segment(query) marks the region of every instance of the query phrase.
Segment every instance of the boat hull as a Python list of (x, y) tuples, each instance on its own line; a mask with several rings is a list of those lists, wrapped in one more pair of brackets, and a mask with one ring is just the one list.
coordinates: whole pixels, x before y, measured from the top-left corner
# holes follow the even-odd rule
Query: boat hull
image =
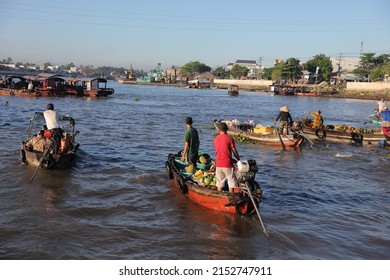
[(385, 140), (385, 136), (382, 134), (370, 134), (364, 133), (346, 132), (338, 131), (327, 129), (315, 129), (305, 125), (302, 127), (302, 131), (310, 140), (318, 140), (330, 142), (334, 143), (347, 144), (352, 144), (373, 145), (377, 145), (380, 140)]
[(37, 92), (29, 93), (27, 91), (23, 90), (16, 90), (8, 89), (2, 88), (4, 89), (0, 89), (0, 95), (3, 96), (8, 96), (25, 97), (39, 97), (43, 94)]
[[(228, 125), (228, 132), (227, 130), (228, 135), (240, 137), (248, 139), (253, 141), (259, 144), (267, 145), (277, 147), (282, 147), (282, 141), (284, 146), (292, 148), (300, 146), (303, 142), (304, 138), (294, 136), (294, 134), (289, 134), (285, 136), (280, 135), (280, 139), (278, 135), (272, 133), (268, 133), (262, 134), (256, 133), (246, 130), (234, 127), (233, 125)], [(217, 129), (216, 125), (214, 124), (216, 128)]]
[(43, 155), (44, 157), (44, 152), (36, 151), (32, 151), (27, 148), (24, 142), (22, 142), (20, 150), (20, 161), (25, 164), (27, 164), (33, 167), (39, 167), (46, 169), (55, 169), (53, 168), (60, 169), (67, 168), (71, 167), (75, 159), (76, 153), (79, 147), (77, 143), (73, 148), (73, 149), (63, 154), (53, 154), (51, 153), (42, 160)]
[(191, 178), (193, 177), (183, 174), (182, 172), (176, 163), (176, 158), (180, 158), (180, 155), (176, 155), (170, 154), (166, 163), (167, 172), (174, 188), (179, 190), (183, 194), (187, 196), (192, 201), (202, 206), (213, 210), (243, 215), (252, 215), (255, 211), (255, 207), (258, 207), (262, 197), (262, 189), (257, 183), (251, 187), (252, 191), (251, 193), (256, 205), (254, 206), (249, 197), (242, 190), (232, 193), (225, 191), (219, 191), (209, 186), (204, 186)]

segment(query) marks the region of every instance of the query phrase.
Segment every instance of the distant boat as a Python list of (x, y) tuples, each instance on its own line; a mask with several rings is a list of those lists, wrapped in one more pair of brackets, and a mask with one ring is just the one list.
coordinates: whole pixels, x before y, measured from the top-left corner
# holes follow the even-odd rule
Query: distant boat
[(209, 80), (205, 79), (195, 79), (197, 80), (192, 80), (188, 81), (189, 88), (204, 89), (209, 89), (211, 86), (211, 82)]
[(67, 92), (69, 95), (73, 95), (89, 97), (106, 97), (114, 93), (114, 88), (107, 88), (107, 80), (104, 78), (76, 78), (71, 80), (72, 86), (67, 87)]
[[(114, 88), (107, 88), (107, 80), (104, 78), (80, 78), (66, 77), (59, 75), (47, 73), (41, 73), (35, 76), (23, 76), (11, 75), (6, 77), (0, 88), (0, 95), (31, 97), (61, 96), (60, 97), (71, 95), (71, 96), (94, 97), (106, 97), (114, 93)], [(32, 82), (33, 88), (30, 92), (28, 86)]]
[(125, 84), (137, 84), (137, 81), (133, 80), (125, 79), (118, 78), (117, 81), (118, 83)]
[(228, 95), (235, 96), (237, 96), (239, 93), (239, 86), (237, 85), (229, 85), (228, 88)]
[(296, 87), (295, 87), (288, 85), (272, 85), (271, 87), (271, 91), (276, 95), (288, 95), (290, 96), (295, 95), (296, 91)]

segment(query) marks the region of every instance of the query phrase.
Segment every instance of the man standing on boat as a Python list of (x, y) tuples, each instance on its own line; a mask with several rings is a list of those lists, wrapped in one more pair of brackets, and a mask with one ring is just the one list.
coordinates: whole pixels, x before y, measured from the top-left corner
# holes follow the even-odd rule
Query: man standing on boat
[(274, 122), (274, 124), (280, 119), (280, 123), (279, 130), (283, 135), (284, 137), (287, 133), (288, 135), (288, 129), (289, 125), (293, 123), (291, 115), (287, 106), (284, 106), (280, 108), (280, 111), (277, 117)]
[(199, 140), (198, 131), (193, 127), (192, 126), (193, 121), (191, 117), (187, 117), (185, 118), (185, 122), (187, 129), (184, 138), (185, 145), (182, 154), (181, 160), (182, 162), (187, 158), (188, 163), (188, 167), (187, 172), (192, 173), (195, 171), (196, 167), (196, 163), (198, 158), (198, 154), (200, 142)]
[(216, 126), (218, 130), (218, 136), (214, 140), (214, 147), (216, 155), (216, 166), (215, 175), (217, 180), (216, 185), (218, 191), (222, 191), (226, 179), (228, 182), (229, 192), (234, 192), (234, 188), (238, 187), (238, 183), (234, 171), (232, 153), (239, 162), (240, 158), (236, 149), (234, 140), (231, 136), (227, 134), (228, 127), (227, 127), (226, 123), (221, 122), (217, 122)]
[(51, 131), (52, 131), (52, 136), (54, 140), (54, 153), (57, 153), (62, 135), (62, 131), (61, 127), (58, 122), (59, 120), (59, 116), (58, 116), (56, 111), (54, 111), (54, 105), (50, 102), (47, 106), (47, 110), (43, 113), (46, 123), (47, 129)]

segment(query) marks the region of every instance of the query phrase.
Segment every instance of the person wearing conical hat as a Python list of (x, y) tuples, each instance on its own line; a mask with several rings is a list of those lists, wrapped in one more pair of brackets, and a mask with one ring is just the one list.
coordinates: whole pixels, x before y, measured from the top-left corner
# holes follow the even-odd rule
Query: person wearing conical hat
[(310, 114), (313, 118), (312, 128), (316, 128), (314, 129), (321, 128), (323, 125), (323, 117), (321, 115), (321, 111), (319, 110), (318, 109), (315, 113), (311, 112), (305, 112), (303, 113)]
[(277, 117), (274, 121), (274, 125), (280, 118), (280, 123), (279, 130), (283, 135), (284, 136), (289, 133), (288, 130), (289, 125), (293, 123), (293, 121), (291, 115), (287, 106), (285, 104), (284, 106), (280, 108), (280, 111)]

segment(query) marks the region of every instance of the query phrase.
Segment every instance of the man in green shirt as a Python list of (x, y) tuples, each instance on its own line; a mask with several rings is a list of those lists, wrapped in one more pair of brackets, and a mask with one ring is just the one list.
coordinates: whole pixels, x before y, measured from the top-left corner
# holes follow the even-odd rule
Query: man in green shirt
[(186, 170), (190, 172), (188, 173), (193, 173), (196, 167), (196, 164), (198, 156), (199, 147), (200, 143), (198, 135), (198, 131), (194, 128), (193, 129), (192, 124), (193, 122), (191, 117), (187, 117), (185, 118), (185, 122), (187, 129), (184, 138), (185, 145), (182, 154), (181, 161), (184, 161), (186, 157), (187, 159), (189, 168)]

